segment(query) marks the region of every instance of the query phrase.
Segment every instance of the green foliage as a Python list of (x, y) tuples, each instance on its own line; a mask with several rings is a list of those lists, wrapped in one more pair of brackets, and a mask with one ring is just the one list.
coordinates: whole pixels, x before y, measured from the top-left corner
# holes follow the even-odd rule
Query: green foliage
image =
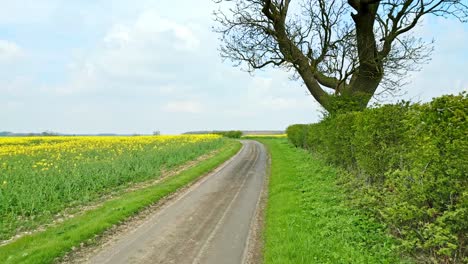
[(399, 104), (395, 105), (385, 105), (378, 108), (367, 110), (362, 113), (355, 113), (355, 119), (342, 120), (341, 122), (349, 122), (348, 126), (352, 126), (353, 130), (348, 139), (350, 141), (346, 144), (349, 148), (353, 148), (353, 152), (348, 155), (354, 157), (353, 161), (363, 177), (365, 177), (366, 181), (371, 184), (382, 185), (385, 179), (385, 173), (399, 168), (400, 164), (400, 160), (405, 151), (406, 145), (404, 135), (406, 129), (402, 123), (405, 115), (409, 108), (408, 104)]
[(390, 236), (385, 234), (385, 227), (374, 219), (366, 215), (362, 211), (351, 208), (345, 204), (346, 197), (342, 188), (336, 184), (337, 176), (337, 170), (327, 166), (322, 161), (313, 157), (303, 150), (295, 148), (284, 139), (273, 139), (257, 138), (268, 147), (271, 157), (271, 174), (269, 182), (269, 197), (266, 211), (264, 264), (276, 263), (280, 264), (341, 263), (398, 263), (402, 262), (395, 253), (395, 242)]
[(214, 132), (214, 134), (216, 134), (221, 135), (228, 138), (241, 138), (242, 134), (243, 134), (242, 131), (234, 130), (230, 130), (232, 131), (228, 131)]
[(297, 125), (292, 125), (287, 128), (286, 132), (291, 142), (297, 147), (305, 147), (307, 128), (308, 125), (300, 124), (295, 124)]
[(388, 225), (391, 231), (400, 240), (401, 248), (427, 261), (458, 263), (468, 260), (467, 238), (468, 228), (468, 164), (466, 160), (468, 156), (468, 95), (464, 93), (459, 95), (449, 95), (438, 98), (429, 103), (410, 105), (406, 103), (387, 105), (358, 112), (349, 112), (328, 117), (318, 124), (300, 125), (304, 130), (288, 129), (288, 137), (294, 145), (304, 147), (317, 154), (330, 163), (347, 169), (350, 173), (342, 179), (351, 188), (356, 204), (367, 208)]
[(328, 99), (326, 106), (327, 111), (326, 116), (333, 116), (344, 113), (364, 110), (367, 106), (367, 104), (372, 96), (373, 95), (361, 92), (358, 92), (351, 95), (345, 94), (335, 95), (331, 95)]

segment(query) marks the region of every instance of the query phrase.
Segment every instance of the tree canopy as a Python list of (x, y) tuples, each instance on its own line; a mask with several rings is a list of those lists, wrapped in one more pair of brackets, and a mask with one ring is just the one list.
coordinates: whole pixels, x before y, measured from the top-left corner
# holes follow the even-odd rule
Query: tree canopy
[(392, 93), (401, 87), (404, 77), (411, 71), (419, 69), (420, 65), (428, 60), (432, 49), (432, 42), (427, 42), (411, 33), (426, 15), (431, 15), (457, 18), (464, 23), (468, 17), (468, 8), (466, 0), (305, 0), (292, 4), (290, 0), (214, 0), (219, 3), (224, 3), (215, 13), (218, 26), (215, 30), (221, 34), (221, 55), (225, 58), (232, 60), (236, 66), (246, 65), (248, 70), (252, 71), (270, 66), (283, 68), (292, 71), (296, 77), (301, 79), (313, 97), (329, 112), (364, 109), (379, 87), (385, 92)]

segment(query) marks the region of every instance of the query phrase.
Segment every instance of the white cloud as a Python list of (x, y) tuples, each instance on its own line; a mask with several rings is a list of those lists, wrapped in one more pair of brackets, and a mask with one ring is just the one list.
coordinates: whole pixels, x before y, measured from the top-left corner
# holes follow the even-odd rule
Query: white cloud
[(22, 76), (11, 76), (10, 78), (2, 79), (0, 79), (0, 91), (4, 93), (9, 95), (20, 96), (26, 96), (31, 93), (31, 88), (34, 84), (34, 81), (30, 78)]
[(247, 92), (246, 103), (250, 104), (252, 108), (263, 109), (267, 111), (278, 111), (304, 109), (309, 110), (316, 107), (311, 96), (306, 96), (305, 88), (301, 87), (301, 83), (296, 81), (290, 81), (290, 73), (276, 69), (271, 71), (271, 74), (264, 76), (254, 76), (249, 78), (249, 84), (247, 87)]
[(25, 105), (21, 102), (15, 101), (8, 101), (4, 106), (7, 111), (11, 111), (19, 109)]
[(413, 73), (408, 78), (410, 83), (402, 88), (403, 96), (396, 98), (385, 98), (384, 102), (394, 102), (401, 99), (410, 100), (416, 102), (421, 101), (425, 102), (429, 101), (433, 98), (446, 94), (455, 94), (468, 89), (468, 75), (465, 73), (468, 68), (468, 54), (465, 50), (466, 43), (468, 43), (468, 27), (454, 19), (446, 19), (439, 17), (428, 17), (424, 22), (422, 27), (419, 27), (416, 33), (427, 40), (435, 39), (434, 51), (428, 64), (422, 66), (422, 71)]
[[(42, 64), (46, 73), (38, 75), (46, 81), (42, 82), (33, 77), (30, 84), (20, 85), (34, 91), (33, 96), (10, 94), (11, 98), (1, 100), (23, 102), (25, 107), (40, 110), (33, 121), (26, 109), (16, 110), (16, 119), (30, 120), (22, 122), (12, 120), (4, 124), (5, 128), (16, 131), (43, 129), (87, 133), (96, 131), (117, 132), (151, 132), (156, 125), (160, 131), (173, 133), (201, 129), (282, 129), (291, 122), (310, 120), (313, 115), (313, 107), (304, 107), (298, 114), (293, 111), (312, 99), (306, 97), (299, 83), (288, 81), (288, 74), (276, 69), (258, 73), (253, 77), (222, 61), (217, 50), (219, 36), (211, 31), (211, 4), (183, 0), (188, 10), (180, 10), (172, 4), (152, 1), (146, 9), (140, 3), (124, 17), (120, 16), (105, 19), (109, 24), (94, 23), (103, 27), (93, 30), (93, 39), (87, 39), (86, 45), (78, 42), (69, 55), (58, 49), (56, 53), (63, 60), (65, 76), (57, 81), (47, 82), (56, 68), (50, 68), (48, 64)], [(75, 27), (79, 36), (89, 34), (90, 27)], [(56, 14), (53, 19), (54, 24), (60, 24), (65, 17)], [(123, 0), (119, 6), (129, 8)], [(99, 7), (91, 13), (98, 15)], [(43, 44), (47, 44), (48, 39), (45, 35)], [(56, 42), (58, 48), (64, 44)], [(88, 12), (87, 7), (80, 12)], [(75, 14), (69, 10), (67, 14)], [(123, 13), (116, 11), (111, 14)]]
[[(4, 129), (16, 131), (28, 131), (44, 129), (74, 133), (115, 132), (149, 133), (156, 128), (164, 133), (177, 133), (189, 130), (222, 129), (281, 129), (293, 123), (316, 122), (320, 116), (320, 107), (306, 91), (299, 81), (289, 81), (289, 73), (275, 69), (266, 69), (251, 76), (227, 63), (222, 63), (218, 50), (218, 35), (210, 31), (213, 24), (211, 13), (217, 6), (211, 1), (178, 0), (176, 5), (169, 1), (139, 0), (131, 3), (125, 0), (73, 1), (43, 0), (32, 1), (9, 1), (0, 12), (0, 25), (12, 32), (13, 39), (0, 41), (0, 104), (8, 106), (0, 115)], [(467, 70), (468, 54), (464, 48), (468, 40), (468, 26), (448, 20), (436, 20), (418, 29), (418, 35), (437, 39), (433, 61), (422, 72), (414, 74), (413, 83), (402, 89), (410, 91), (405, 98), (425, 99), (468, 88)]]
[[(423, 65), (423, 70), (413, 74), (410, 79), (411, 83), (407, 86), (403, 87), (404, 91), (408, 91), (405, 98), (415, 101), (428, 101), (435, 97), (445, 94), (456, 94), (464, 90), (468, 89), (468, 75), (464, 74), (464, 69), (468, 69), (468, 54), (464, 52), (466, 44), (468, 41), (468, 28), (457, 21), (440, 18), (432, 18), (432, 20), (427, 22), (423, 31), (424, 38), (428, 39), (435, 38), (435, 49), (430, 61), (427, 65)], [(438, 26), (430, 26), (431, 23)]]
[(302, 107), (301, 102), (294, 98), (290, 98), (272, 97), (267, 97), (260, 102), (261, 105), (271, 109), (274, 110), (278, 110), (291, 109), (300, 108)]
[(201, 103), (197, 101), (192, 101), (188, 100), (190, 101), (175, 101), (167, 103), (163, 108), (163, 111), (167, 112), (178, 113), (201, 113), (204, 109)]
[(79, 54), (73, 62), (69, 64), (70, 79), (68, 84), (52, 89), (57, 92), (69, 94), (86, 92), (113, 91), (120, 89), (139, 89), (147, 87), (157, 90), (164, 94), (178, 89), (175, 81), (179, 80), (186, 63), (196, 52), (200, 46), (200, 40), (197, 36), (196, 30), (189, 25), (182, 24), (162, 17), (156, 10), (149, 9), (143, 12), (131, 21), (124, 23), (118, 23), (112, 26), (102, 38), (101, 42), (92, 50)]
[(252, 78), (251, 84), (248, 88), (248, 95), (252, 97), (255, 97), (262, 96), (269, 93), (272, 88), (273, 83), (273, 79), (272, 78), (264, 77), (256, 77)]
[(24, 54), (23, 50), (15, 43), (7, 40), (4, 40), (0, 39), (0, 62), (9, 62), (14, 61), (22, 57)]
[(198, 48), (199, 44), (199, 39), (195, 35), (192, 28), (187, 25), (183, 25), (167, 19), (160, 16), (156, 10), (149, 10), (140, 15), (134, 26), (136, 32), (147, 35), (151, 36), (152, 35), (156, 36), (161, 33), (169, 33), (173, 34), (180, 43), (176, 43), (176, 47), (182, 49), (186, 49), (193, 50)]
[(115, 25), (107, 34), (104, 38), (104, 42), (108, 44), (111, 48), (113, 44), (117, 46), (117, 47), (121, 47), (129, 44), (130, 40), (130, 30), (131, 30), (128, 26), (124, 25)]
[(171, 41), (170, 45), (177, 49), (182, 50), (195, 50), (199, 47), (200, 41), (193, 32), (193, 28), (187, 25), (183, 25), (162, 17), (160, 15), (156, 10), (148, 10), (139, 15), (135, 22), (126, 24), (120, 24), (114, 25), (104, 38), (105, 43), (111, 47), (130, 48), (146, 47), (169, 40)]
[(27, 0), (17, 0), (13, 1), (2, 1), (1, 5), (2, 7), (0, 10), (0, 24), (13, 24), (40, 23), (50, 20), (54, 11), (56, 10), (59, 4), (59, 0), (37, 0), (33, 1)]

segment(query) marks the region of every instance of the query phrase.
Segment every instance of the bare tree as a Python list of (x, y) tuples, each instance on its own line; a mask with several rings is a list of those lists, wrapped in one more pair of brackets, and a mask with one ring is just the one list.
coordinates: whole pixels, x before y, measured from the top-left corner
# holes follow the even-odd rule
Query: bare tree
[(292, 70), (295, 76), (302, 79), (309, 92), (328, 112), (343, 110), (359, 110), (364, 109), (380, 85), (384, 92), (392, 93), (402, 85), (403, 79), (409, 71), (418, 70), (421, 64), (427, 61), (432, 50), (432, 42), (426, 42), (409, 33), (422, 21), (423, 16), (430, 14), (443, 17), (454, 16), (464, 23), (468, 17), (467, 0), (305, 0), (292, 6), (290, 0), (215, 0), (221, 7), (214, 13), (219, 26), (214, 29), (222, 35), (221, 55), (238, 65), (247, 65), (249, 71), (271, 66)]

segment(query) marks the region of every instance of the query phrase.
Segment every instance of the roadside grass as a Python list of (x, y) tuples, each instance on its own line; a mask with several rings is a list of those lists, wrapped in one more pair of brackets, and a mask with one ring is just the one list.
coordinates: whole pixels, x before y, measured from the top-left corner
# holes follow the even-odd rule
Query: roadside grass
[(238, 152), (242, 145), (237, 141), (231, 141), (215, 156), (203, 161), (198, 164), (179, 174), (168, 178), (153, 186), (127, 193), (117, 198), (107, 201), (97, 208), (63, 222), (44, 231), (23, 237), (13, 242), (0, 247), (0, 263), (51, 263), (63, 256), (74, 247), (78, 246), (83, 242), (87, 243), (93, 240), (97, 236), (114, 225), (119, 223), (150, 205), (156, 202), (212, 170), (230, 158)]
[(240, 138), (245, 139), (252, 139), (267, 138), (271, 139), (278, 138), (287, 138), (287, 134), (267, 134), (263, 135), (245, 135)]
[(264, 234), (265, 243), (264, 248), (264, 264), (278, 263), (282, 264), (341, 263), (409, 263), (402, 260), (395, 251), (395, 243), (386, 232), (385, 227), (368, 217), (361, 211), (348, 207), (345, 202), (346, 197), (343, 191), (336, 183), (338, 174), (336, 170), (326, 165), (320, 160), (313, 158), (311, 154), (301, 149), (294, 148), (287, 139), (257, 138), (257, 140), (265, 144), (269, 150), (272, 162)]

